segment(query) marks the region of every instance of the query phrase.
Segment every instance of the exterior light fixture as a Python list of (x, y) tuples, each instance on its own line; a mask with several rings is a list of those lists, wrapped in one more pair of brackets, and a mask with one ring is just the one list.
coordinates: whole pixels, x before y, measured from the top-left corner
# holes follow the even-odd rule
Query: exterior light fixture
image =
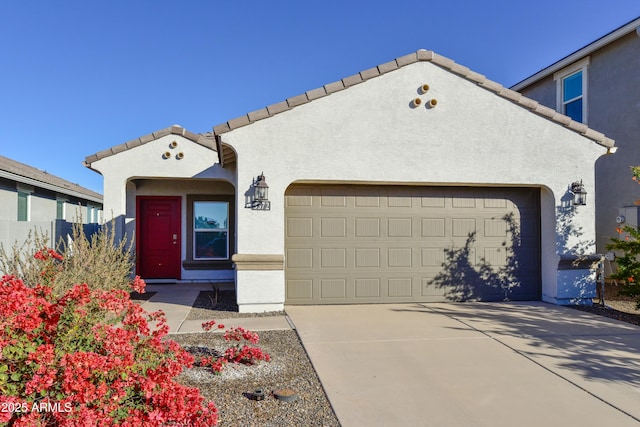
[(570, 190), (574, 197), (573, 204), (576, 205), (586, 205), (587, 193), (581, 180), (572, 183), (571, 186), (571, 190)]
[(270, 210), (270, 202), (268, 199), (268, 192), (269, 186), (267, 185), (264, 173), (262, 173), (254, 180), (253, 185), (254, 190), (252, 203), (251, 208), (254, 210)]

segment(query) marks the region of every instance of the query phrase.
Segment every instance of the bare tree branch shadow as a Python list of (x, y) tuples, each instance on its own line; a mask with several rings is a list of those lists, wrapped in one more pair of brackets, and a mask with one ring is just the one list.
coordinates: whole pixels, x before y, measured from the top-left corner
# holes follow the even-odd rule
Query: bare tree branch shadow
[(443, 269), (437, 274), (429, 284), (444, 290), (446, 299), (452, 301), (477, 301), (481, 300), (502, 301), (509, 301), (515, 289), (521, 286), (520, 268), (521, 246), (521, 235), (519, 225), (513, 212), (505, 215), (500, 219), (506, 223), (506, 236), (499, 249), (505, 253), (505, 263), (501, 265), (492, 265), (484, 256), (477, 262), (473, 262), (476, 238), (476, 231), (469, 233), (465, 243), (462, 247), (453, 247), (445, 250), (445, 259), (442, 265)]
[(584, 255), (591, 252), (595, 243), (594, 239), (588, 240), (583, 239), (584, 232), (583, 227), (577, 224), (575, 218), (576, 212), (576, 208), (573, 204), (573, 196), (568, 189), (561, 199), (560, 205), (556, 207), (556, 233), (557, 237), (556, 248), (558, 254)]

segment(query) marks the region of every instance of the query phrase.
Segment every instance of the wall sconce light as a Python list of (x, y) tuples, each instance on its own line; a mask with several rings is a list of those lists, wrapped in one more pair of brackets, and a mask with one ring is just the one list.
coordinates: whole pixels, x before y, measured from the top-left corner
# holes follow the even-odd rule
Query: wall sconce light
[(571, 190), (570, 190), (574, 197), (573, 204), (576, 205), (586, 205), (587, 193), (581, 180), (572, 183), (571, 186)]
[(269, 188), (266, 182), (265, 176), (262, 172), (254, 181), (252, 185), (254, 189), (253, 198), (251, 208), (254, 210), (270, 210), (270, 202), (268, 199), (268, 190)]

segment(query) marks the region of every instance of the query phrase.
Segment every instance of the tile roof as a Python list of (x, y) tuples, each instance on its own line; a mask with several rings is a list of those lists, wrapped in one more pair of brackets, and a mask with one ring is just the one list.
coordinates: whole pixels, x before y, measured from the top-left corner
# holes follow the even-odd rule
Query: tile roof
[(174, 125), (169, 127), (138, 138), (119, 145), (114, 146), (110, 148), (86, 157), (84, 162), (85, 166), (90, 167), (91, 163), (101, 159), (118, 153), (147, 143), (158, 139), (167, 135), (180, 135), (194, 142), (216, 151), (216, 145), (214, 137), (211, 133), (197, 134), (189, 131), (178, 125)]
[(20, 182), (44, 188), (61, 193), (90, 200), (96, 202), (102, 203), (102, 195), (79, 185), (63, 179), (47, 172), (2, 156), (0, 156), (0, 176)]
[(432, 51), (418, 49), (418, 51), (395, 59), (334, 82), (252, 112), (213, 127), (213, 133), (195, 134), (177, 125), (169, 127), (86, 157), (85, 166), (90, 167), (93, 162), (146, 143), (170, 134), (180, 135), (217, 152), (223, 165), (235, 161), (235, 154), (231, 148), (220, 141), (219, 135), (267, 118), (334, 93), (411, 64), (421, 61), (431, 62), (480, 86), (536, 114), (558, 123), (609, 149), (614, 146), (614, 140), (560, 113), (497, 83), (474, 71)]
[(534, 113), (556, 122), (582, 135), (607, 148), (613, 147), (614, 141), (603, 134), (587, 127), (582, 123), (574, 121), (560, 113), (499, 84), (474, 71), (432, 51), (424, 50), (419, 51), (403, 56), (335, 82), (327, 84), (320, 88), (315, 89), (239, 117), (213, 127), (213, 134), (217, 136), (235, 129), (266, 118), (339, 91), (410, 64), (421, 61), (431, 62), (480, 86)]

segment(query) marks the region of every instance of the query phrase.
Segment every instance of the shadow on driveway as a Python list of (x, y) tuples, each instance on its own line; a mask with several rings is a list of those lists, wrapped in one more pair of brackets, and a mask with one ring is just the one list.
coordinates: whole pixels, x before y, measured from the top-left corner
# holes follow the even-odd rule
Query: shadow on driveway
[(567, 308), (539, 302), (515, 303), (475, 303), (391, 304), (325, 306), (287, 306), (286, 311), (296, 328), (343, 427), (367, 425), (372, 426), (421, 425), (432, 426), (571, 426), (640, 426), (640, 407), (637, 403), (640, 384), (640, 327)]
[[(564, 377), (569, 371), (571, 379), (577, 377), (586, 382), (596, 382), (601, 381), (618, 383), (623, 382), (628, 384), (630, 388), (640, 387), (640, 327), (563, 307), (542, 303), (469, 303), (467, 304), (423, 304), (421, 308), (451, 317), (468, 327), (475, 329), (557, 373), (562, 369)], [(638, 393), (634, 389), (629, 392)]]

